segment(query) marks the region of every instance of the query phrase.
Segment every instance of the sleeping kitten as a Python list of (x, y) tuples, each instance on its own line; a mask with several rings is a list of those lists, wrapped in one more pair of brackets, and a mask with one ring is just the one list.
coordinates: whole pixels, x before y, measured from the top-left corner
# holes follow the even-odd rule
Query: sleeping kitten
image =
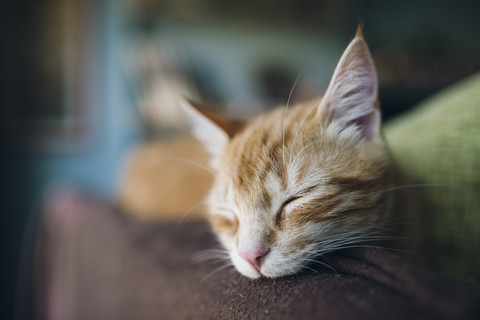
[(299, 272), (313, 262), (323, 263), (317, 258), (327, 252), (364, 243), (381, 237), (381, 228), (389, 214), (390, 160), (386, 144), (380, 130), (380, 111), (377, 95), (376, 73), (370, 54), (360, 31), (343, 53), (324, 96), (317, 100), (274, 110), (246, 123), (225, 118), (190, 103), (185, 106), (192, 120), (194, 133), (212, 155), (211, 167), (216, 171), (215, 181), (207, 200), (209, 218), (212, 228), (226, 249), (233, 264), (240, 273), (250, 278), (267, 277), (274, 278)]

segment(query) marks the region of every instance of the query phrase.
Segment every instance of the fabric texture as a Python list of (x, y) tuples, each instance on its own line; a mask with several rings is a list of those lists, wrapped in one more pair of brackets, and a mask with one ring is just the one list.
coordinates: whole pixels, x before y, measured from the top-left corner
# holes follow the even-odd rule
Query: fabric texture
[(224, 267), (224, 262), (196, 262), (196, 254), (218, 246), (205, 222), (171, 223), (139, 223), (129, 218), (107, 203), (73, 192), (65, 192), (56, 195), (49, 200), (42, 217), (36, 243), (33, 290), (34, 298), (34, 318), (39, 319), (295, 319), (476, 319), (480, 311), (480, 288), (427, 273), (409, 265), (393, 253), (380, 249), (350, 249), (330, 256), (328, 262), (335, 270), (322, 269), (284, 278), (251, 280), (242, 276), (231, 267)]
[(386, 125), (385, 130), (386, 138), (402, 177), (404, 185), (417, 185), (397, 192), (397, 201), (395, 205), (403, 208), (402, 215), (408, 217), (407, 224), (416, 228), (411, 240), (418, 243), (415, 249), (422, 253), (425, 266), (430, 270), (443, 273), (466, 281), (480, 283), (480, 73), (445, 90), (418, 106), (414, 110)]

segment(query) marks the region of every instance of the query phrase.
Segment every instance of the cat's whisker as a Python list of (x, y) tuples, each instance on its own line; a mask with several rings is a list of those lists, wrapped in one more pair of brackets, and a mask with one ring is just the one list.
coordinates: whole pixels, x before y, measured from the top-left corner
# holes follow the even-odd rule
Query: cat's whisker
[(229, 274), (233, 273), (237, 273), (238, 272), (234, 267), (226, 272), (230, 273)]
[(218, 260), (207, 261), (202, 264), (203, 265), (206, 267), (218, 266), (219, 264), (224, 265), (226, 263), (230, 263), (229, 259), (216, 259)]
[(202, 205), (205, 205), (205, 201), (203, 200), (194, 205), (190, 208), (183, 214), (182, 215), (178, 221), (177, 224), (178, 225), (182, 224), (187, 217), (197, 208)]
[(228, 251), (226, 249), (219, 247), (221, 248), (216, 248), (203, 250), (196, 253), (193, 255), (208, 253), (222, 253), (228, 255)]
[(320, 244), (324, 248), (332, 247), (330, 246), (337, 247), (346, 244), (358, 243), (365, 242), (384, 241), (389, 240), (395, 240), (395, 238), (394, 237), (386, 236), (374, 236), (372, 235), (370, 236), (366, 235), (368, 236), (352, 236), (348, 238), (334, 238)]
[(200, 251), (203, 252), (221, 252), (228, 253), (227, 249), (223, 248), (224, 247), (220, 247), (218, 248), (207, 249)]
[(388, 188), (375, 191), (375, 193), (381, 193), (399, 190), (403, 189), (418, 188), (422, 188), (427, 187), (425, 188), (432, 187), (445, 186), (449, 186), (449, 184), (408, 184), (410, 185), (405, 185), (393, 186)]
[(305, 252), (313, 255), (314, 255), (323, 259), (328, 262), (330, 262), (327, 256), (323, 254), (318, 252), (318, 250), (308, 250)]
[(357, 247), (361, 246), (366, 248), (367, 246), (380, 248), (389, 249), (388, 247), (380, 246), (378, 245), (368, 244), (365, 242), (372, 242), (390, 240), (392, 239), (390, 238), (375, 236), (366, 236), (362, 237), (358, 236), (357, 237), (348, 239), (337, 239), (337, 242), (333, 239), (327, 243), (321, 243), (321, 249), (317, 252), (322, 254), (326, 254), (330, 252), (346, 248), (347, 247)]
[(216, 268), (219, 266), (223, 266), (226, 264), (224, 263), (231, 264), (230, 260), (228, 259), (215, 259), (217, 260), (201, 261), (201, 265), (208, 270), (212, 268)]
[(209, 250), (204, 250), (196, 253), (192, 255), (192, 261), (196, 263), (197, 263), (210, 260), (221, 260), (225, 259), (229, 261), (230, 257), (227, 250), (223, 249), (207, 249)]
[(232, 267), (233, 269), (233, 265), (230, 263), (223, 265), (215, 269), (202, 278), (201, 281), (202, 282), (206, 281), (209, 278), (215, 274), (227, 268)]
[[(374, 230), (377, 228), (370, 228), (366, 227), (361, 229), (350, 232), (348, 232), (331, 237), (327, 240), (320, 242), (318, 245), (318, 247), (322, 248), (317, 251), (318, 254), (326, 254), (330, 252), (342, 249), (347, 247), (362, 246), (380, 247), (382, 246), (376, 245), (365, 244), (371, 242), (394, 240), (398, 238), (398, 237), (383, 234), (378, 230)], [(375, 229), (369, 233), (365, 233), (369, 229)], [(384, 249), (388, 249), (387, 247), (383, 247)]]
[(299, 126), (297, 130), (290, 148), (289, 154), (289, 158), (290, 160), (291, 156), (296, 139), (305, 121), (308, 117), (317, 107), (317, 103), (315, 103), (310, 109), (306, 115), (303, 119)]
[(331, 266), (327, 263), (312, 259), (304, 258), (300, 259), (303, 261), (312, 262), (318, 264), (327, 268), (335, 273), (337, 273), (337, 271)]
[(318, 270), (316, 270), (308, 266), (304, 265), (302, 265), (301, 268), (303, 269), (307, 269), (312, 271), (316, 273), (318, 273)]
[(351, 245), (341, 246), (337, 248), (326, 251), (322, 251), (323, 254), (327, 254), (333, 252), (346, 249), (359, 248), (370, 248), (381, 249), (403, 253), (411, 253), (411, 252), (404, 250), (393, 248), (382, 246), (370, 245), (366, 245), (358, 244), (356, 245)]
[(290, 101), (296, 86), (302, 74), (302, 72), (301, 71), (295, 80), (288, 97), (287, 102), (285, 109), (283, 122), (282, 137), (282, 159), (284, 167), (285, 167), (285, 137), (286, 123), (287, 113), (290, 103)]
[(231, 258), (227, 255), (217, 254), (213, 254), (211, 255), (207, 255), (203, 256), (201, 255), (194, 257), (194, 261), (197, 262), (212, 260), (219, 259), (227, 259)]
[(198, 162), (194, 161), (190, 159), (178, 157), (158, 157), (160, 158), (152, 159), (149, 164), (156, 164), (160, 162), (167, 161), (177, 161), (186, 163), (195, 166), (200, 169), (214, 177), (215, 176), (215, 172), (206, 166)]
[(391, 235), (387, 233), (383, 227), (377, 226), (368, 226), (367, 224), (367, 226), (343, 233), (338, 235), (339, 238), (351, 239), (353, 236), (358, 237), (375, 236), (386, 237), (390, 237)]

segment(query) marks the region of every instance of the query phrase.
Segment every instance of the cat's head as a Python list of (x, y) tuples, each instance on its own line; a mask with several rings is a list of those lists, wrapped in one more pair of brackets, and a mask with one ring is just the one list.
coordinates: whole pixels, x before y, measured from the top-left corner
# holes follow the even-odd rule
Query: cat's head
[(377, 99), (377, 83), (375, 69), (366, 44), (361, 35), (357, 35), (346, 49), (337, 66), (325, 95), (317, 100), (274, 110), (245, 123), (225, 118), (195, 106), (186, 107), (192, 118), (194, 132), (213, 156), (211, 165), (216, 172), (214, 184), (207, 199), (209, 219), (213, 229), (229, 253), (231, 260), (238, 271), (247, 277), (256, 278), (260, 276), (277, 277), (299, 272), (313, 262), (319, 254), (360, 243), (378, 237), (378, 225), (384, 220), (388, 210), (389, 158), (386, 146), (380, 130), (380, 111)]

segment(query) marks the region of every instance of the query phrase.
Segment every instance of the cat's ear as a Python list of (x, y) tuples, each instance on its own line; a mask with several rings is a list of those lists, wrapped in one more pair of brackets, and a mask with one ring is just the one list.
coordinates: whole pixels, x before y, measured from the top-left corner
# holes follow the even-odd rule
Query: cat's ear
[(344, 128), (351, 125), (355, 125), (359, 127), (366, 138), (371, 139), (378, 135), (380, 131), (380, 120), (381, 116), (380, 111), (379, 104), (377, 100), (377, 80), (375, 68), (367, 45), (362, 36), (361, 28), (359, 28), (355, 37), (348, 46), (344, 52), (335, 70), (329, 85), (320, 105), (319, 111), (324, 119), (330, 122), (334, 122)]
[(219, 158), (222, 154), (228, 142), (243, 126), (243, 122), (227, 118), (219, 115), (211, 111), (188, 99), (183, 98), (181, 104), (188, 116), (191, 124), (193, 133), (198, 140), (202, 142), (208, 152), (213, 156), (214, 160)]

